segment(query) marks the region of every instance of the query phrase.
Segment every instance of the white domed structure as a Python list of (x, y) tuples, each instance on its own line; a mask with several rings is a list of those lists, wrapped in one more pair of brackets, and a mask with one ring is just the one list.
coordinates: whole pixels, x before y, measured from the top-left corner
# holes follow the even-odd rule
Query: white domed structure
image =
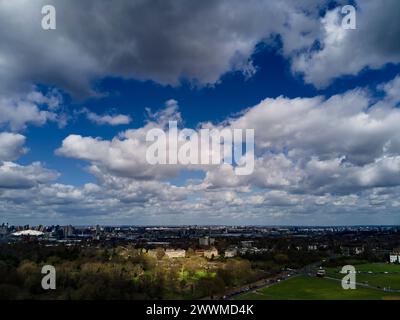
[(14, 236), (42, 236), (44, 233), (40, 231), (34, 230), (21, 230), (23, 231), (19, 231), (12, 234)]

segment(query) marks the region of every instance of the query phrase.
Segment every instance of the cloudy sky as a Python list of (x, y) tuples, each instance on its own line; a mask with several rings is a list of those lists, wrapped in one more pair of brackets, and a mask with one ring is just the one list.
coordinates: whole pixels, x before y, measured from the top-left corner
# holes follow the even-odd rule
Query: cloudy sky
[[(307, 225), (398, 224), (400, 220), (400, 25), (398, 17), (400, 2), (396, 0), (329, 1), (317, 0), (222, 0), (208, 1), (186, 0), (68, 0), (0, 0), (0, 221), (15, 224), (220, 224)], [(252, 175), (238, 177), (230, 165), (188, 167), (180, 165), (151, 166), (146, 161), (146, 134), (150, 128), (164, 128), (169, 120), (176, 120), (181, 128), (238, 128), (255, 130), (255, 167)], [(347, 3), (356, 6), (357, 28), (352, 30), (343, 29), (341, 7)], [(42, 7), (49, 4), (56, 8), (56, 30), (42, 30)]]

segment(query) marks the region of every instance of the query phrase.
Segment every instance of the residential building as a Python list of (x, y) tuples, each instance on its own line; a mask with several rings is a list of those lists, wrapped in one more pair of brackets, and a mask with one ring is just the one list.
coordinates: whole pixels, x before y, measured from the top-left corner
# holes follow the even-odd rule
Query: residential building
[(219, 256), (218, 251), (216, 248), (210, 248), (212, 249), (204, 250), (204, 257), (208, 258), (209, 259), (217, 258)]
[(166, 249), (165, 252), (165, 256), (169, 258), (185, 258), (186, 254), (186, 250), (182, 249)]
[(210, 246), (214, 245), (215, 241), (215, 239), (208, 236), (204, 236), (204, 237), (199, 238), (199, 245), (202, 246)]
[(237, 248), (229, 248), (225, 250), (224, 257), (226, 258), (230, 258), (234, 257), (238, 255), (238, 251)]

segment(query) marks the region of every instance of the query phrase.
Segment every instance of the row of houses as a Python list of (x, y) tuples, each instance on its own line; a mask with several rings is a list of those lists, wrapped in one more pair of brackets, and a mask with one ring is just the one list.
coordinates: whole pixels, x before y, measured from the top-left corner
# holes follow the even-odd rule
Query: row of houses
[[(142, 253), (155, 257), (162, 257), (164, 256), (170, 259), (179, 258), (185, 258), (187, 255), (187, 251), (183, 249), (170, 249), (158, 248), (156, 249), (142, 249)], [(194, 251), (195, 255), (207, 258), (208, 259), (218, 258), (219, 257), (219, 253), (217, 249), (215, 248), (211, 248), (207, 249), (202, 249), (196, 250)]]
[(390, 263), (400, 263), (400, 255), (396, 254), (390, 254), (389, 259)]
[[(159, 258), (164, 256), (171, 259), (176, 258), (184, 258), (188, 256), (187, 250), (182, 249), (159, 248), (155, 249), (141, 249), (141, 253), (144, 254)], [(239, 254), (254, 253), (258, 253), (261, 249), (253, 248), (255, 247), (245, 248), (229, 247), (224, 251), (223, 256), (226, 258), (232, 258), (238, 256)], [(221, 255), (215, 247), (205, 249), (200, 249), (194, 250), (194, 254), (198, 256), (208, 258), (206, 259), (211, 259), (220, 257)]]
[(389, 262), (392, 263), (400, 263), (400, 248), (398, 249), (396, 249), (391, 252), (389, 256)]

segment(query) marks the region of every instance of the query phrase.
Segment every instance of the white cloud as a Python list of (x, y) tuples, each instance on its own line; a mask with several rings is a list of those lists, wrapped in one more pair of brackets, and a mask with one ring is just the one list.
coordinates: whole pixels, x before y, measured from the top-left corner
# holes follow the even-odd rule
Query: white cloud
[(5, 132), (0, 132), (0, 161), (7, 161), (14, 160), (18, 158), (27, 152), (27, 148), (24, 147), (26, 137), (20, 134), (11, 133)]
[[(181, 164), (164, 166), (150, 165), (147, 161), (146, 154), (148, 147), (151, 143), (146, 141), (146, 135), (149, 130), (155, 128), (161, 128), (167, 130), (169, 120), (181, 121), (181, 116), (178, 110), (178, 105), (176, 100), (168, 100), (165, 105), (165, 108), (153, 114), (148, 108), (148, 120), (144, 127), (126, 130), (111, 140), (104, 140), (100, 138), (88, 137), (72, 134), (64, 139), (61, 147), (56, 150), (57, 155), (88, 161), (104, 172), (111, 173), (120, 177), (128, 177), (143, 180), (165, 179), (177, 176), (179, 175), (179, 170), (185, 168)], [(168, 143), (168, 148), (173, 144)]]
[(224, 127), (246, 129), (255, 129), (256, 159), (254, 174), (247, 176), (236, 176), (231, 165), (211, 166), (151, 165), (146, 162), (146, 153), (148, 145), (145, 140), (146, 132), (150, 129), (158, 126), (164, 128), (169, 118), (182, 120), (177, 108), (177, 102), (173, 100), (167, 101), (165, 110), (150, 115), (151, 119), (144, 127), (125, 131), (111, 140), (73, 135), (68, 136), (56, 152), (59, 155), (87, 161), (95, 174), (100, 173), (141, 180), (163, 180), (178, 176), (182, 170), (199, 170), (204, 172), (206, 178), (197, 186), (199, 191), (224, 188), (264, 188), (282, 190), (292, 193), (315, 194), (350, 194), (358, 191), (382, 186), (391, 187), (400, 185), (400, 171), (398, 167), (398, 161), (400, 154), (400, 111), (396, 106), (398, 102), (392, 89), (397, 85), (398, 78), (391, 81), (378, 87), (386, 93), (378, 102), (366, 89), (356, 89), (326, 99), (322, 97), (289, 99), (284, 97), (270, 98), (247, 110), (237, 118), (229, 119), (216, 127), (220, 129)]
[(63, 125), (65, 120), (62, 114), (57, 114), (54, 110), (58, 108), (62, 102), (62, 98), (58, 91), (51, 91), (48, 95), (44, 95), (40, 92), (36, 90), (32, 90), (26, 95), (22, 94), (18, 95), (6, 96), (0, 97), (0, 127), (5, 127), (15, 131), (25, 129), (28, 124), (39, 126), (43, 125), (48, 121), (53, 121), (58, 122), (59, 125)]
[[(56, 86), (80, 96), (94, 94), (93, 81), (109, 76), (143, 80), (151, 80), (166, 85), (177, 85), (183, 80), (188, 80), (195, 84), (216, 84), (224, 73), (241, 70), (248, 77), (256, 72), (251, 59), (257, 44), (264, 42), (271, 47), (271, 39), (279, 35), (282, 42), (282, 54), (292, 62), (292, 71), (303, 73), (305, 81), (322, 87), (341, 75), (356, 75), (364, 68), (379, 68), (389, 62), (400, 63), (398, 10), (399, 6), (398, 0), (386, 0), (384, 6), (373, 0), (357, 1), (357, 30), (344, 30), (340, 28), (339, 7), (327, 12), (322, 22), (318, 12), (326, 10), (326, 1), (291, 0), (277, 1), (252, 0), (244, 2), (240, 0), (198, 1), (177, 2), (173, 0), (150, 2), (124, 0), (112, 4), (104, 0), (69, 1), (45, 0), (31, 1), (16, 0), (0, 3), (0, 39), (5, 45), (0, 50), (0, 92), (26, 91), (32, 84), (39, 83)], [(55, 32), (44, 32), (40, 29), (41, 7), (53, 3), (63, 20)], [(91, 13), (91, 24), (81, 25), (87, 18), (87, 12)], [(346, 2), (338, 0), (338, 5)], [(321, 45), (315, 50), (317, 42)]]
[(256, 132), (256, 147), (259, 152), (268, 152), (280, 153), (284, 151), (291, 157), (295, 158), (316, 155), (322, 159), (330, 159), (345, 156), (348, 162), (359, 165), (370, 163), (385, 154), (398, 154), (400, 150), (399, 130), (400, 112), (394, 101), (390, 102), (384, 99), (376, 103), (374, 98), (370, 98), (368, 91), (356, 89), (340, 95), (336, 95), (328, 99), (320, 97), (312, 98), (300, 98), (292, 99), (281, 97), (274, 99), (266, 99), (256, 106), (250, 109), (237, 119), (231, 120), (231, 126), (235, 128), (254, 128)]
[[(317, 10), (324, 1), (298, 1), (288, 0), (279, 2), (258, 0), (243, 1), (239, 0), (200, 1), (181, 1), (167, 0), (160, 2), (131, 1), (127, 0), (112, 3), (102, 0), (71, 1), (41, 0), (30, 2), (15, 0), (0, 3), (0, 36), (1, 42), (7, 44), (0, 49), (0, 90), (20, 90), (33, 82), (59, 86), (78, 95), (93, 94), (91, 81), (107, 76), (113, 76), (143, 80), (152, 80), (162, 84), (178, 85), (182, 79), (201, 84), (216, 84), (224, 73), (231, 71), (241, 71), (247, 76), (251, 76), (255, 70), (250, 60), (257, 43), (268, 39), (276, 34), (281, 34), (288, 52), (311, 45), (318, 29)], [(42, 5), (55, 5), (60, 21), (56, 32), (44, 32), (40, 27)], [(88, 11), (91, 17), (89, 24), (84, 23), (88, 18)], [(12, 29), (12, 37), (8, 31)]]
[(386, 96), (385, 95), (386, 100), (390, 100), (388, 101), (394, 103), (400, 101), (400, 76), (397, 76), (396, 78), (391, 81), (380, 86), (379, 85), (379, 89), (383, 90), (385, 92)]
[(99, 115), (86, 109), (85, 108), (84, 112), (89, 120), (99, 125), (109, 125), (114, 126), (121, 125), (125, 125), (129, 124), (132, 120), (130, 116), (121, 114), (111, 114)]
[(46, 184), (58, 178), (59, 174), (55, 171), (44, 168), (40, 162), (34, 162), (28, 165), (20, 165), (10, 161), (17, 159), (29, 150), (25, 147), (24, 148), (26, 137), (20, 134), (4, 132), (0, 132), (0, 194), (4, 192), (4, 189), (29, 189), (39, 185)]
[[(58, 155), (86, 161), (96, 181), (80, 187), (53, 182), (59, 174), (38, 163), (23, 166), (12, 162), (25, 152), (25, 137), (14, 133), (0, 133), (0, 171), (0, 214), (5, 217), (12, 216), (79, 220), (89, 216), (105, 221), (140, 221), (171, 216), (174, 222), (230, 222), (254, 221), (283, 223), (296, 216), (311, 223), (318, 213), (333, 222), (335, 217), (358, 214), (363, 217), (378, 212), (395, 218), (399, 208), (400, 182), (400, 112), (398, 108), (400, 82), (399, 77), (380, 86), (383, 96), (378, 102), (367, 89), (358, 89), (328, 98), (321, 97), (268, 99), (217, 126), (256, 130), (256, 163), (254, 175), (237, 177), (232, 166), (224, 165), (217, 167), (150, 166), (146, 161), (145, 135), (150, 128), (158, 127), (165, 128), (170, 119), (183, 123), (176, 100), (167, 101), (165, 109), (155, 113), (148, 111), (149, 119), (143, 127), (125, 131), (110, 140), (73, 134), (66, 137), (57, 151)], [(337, 10), (329, 11), (321, 22), (317, 11), (324, 8), (323, 2), (286, 0), (278, 2), (225, 0), (210, 2), (188, 1), (180, 3), (168, 0), (160, 2), (122, 1), (118, 4), (89, 0), (77, 4), (72, 1), (43, 1), (29, 2), (17, 0), (0, 2), (0, 38), (5, 45), (0, 48), (0, 126), (14, 131), (23, 130), (28, 125), (42, 125), (49, 121), (65, 122), (60, 110), (63, 103), (61, 94), (53, 89), (46, 95), (32, 88), (32, 83), (58, 86), (77, 95), (93, 94), (92, 82), (106, 76), (151, 80), (164, 84), (178, 85), (182, 79), (201, 84), (216, 84), (224, 73), (238, 69), (250, 77), (255, 71), (251, 58), (257, 43), (263, 41), (270, 45), (272, 36), (281, 35), (282, 54), (291, 60), (293, 71), (303, 73), (305, 81), (318, 86), (328, 85), (333, 79), (345, 74), (356, 75), (366, 67), (379, 68), (389, 62), (399, 63), (397, 2), (390, 0), (381, 8), (371, 0), (359, 1), (357, 31), (345, 31), (338, 26)], [(41, 4), (55, 4), (63, 19), (56, 32), (39, 32)], [(98, 114), (86, 111), (87, 118), (95, 123), (113, 125), (130, 124), (130, 116), (119, 114)], [(200, 170), (205, 176), (179, 186), (166, 182), (172, 177), (177, 177), (186, 169)], [(83, 28), (80, 23), (87, 18), (87, 12), (91, 12), (92, 22)], [(313, 46), (319, 40), (321, 47)]]
[(0, 166), (0, 189), (6, 188), (13, 189), (20, 189), (31, 188), (38, 184), (42, 184), (50, 182), (58, 177), (58, 173), (44, 168), (42, 167), (41, 163), (37, 162), (31, 164), (27, 166), (23, 166), (10, 162), (3, 162)]
[(147, 144), (144, 139), (145, 137), (138, 133), (131, 130), (128, 134), (120, 137), (116, 137), (110, 141), (102, 140), (98, 138), (87, 137), (83, 137), (79, 135), (70, 135), (62, 141), (62, 145), (55, 154), (64, 156), (88, 161), (106, 171), (122, 177), (129, 177), (139, 179), (161, 179), (174, 176), (178, 173), (177, 168), (173, 166), (152, 166), (147, 163), (146, 158)]
[(289, 99), (284, 97), (266, 99), (257, 105), (247, 110), (237, 118), (231, 119), (223, 125), (233, 128), (255, 128), (256, 160), (254, 173), (249, 176), (237, 177), (230, 166), (213, 168), (208, 170), (202, 186), (209, 189), (246, 186), (282, 190), (297, 194), (349, 194), (376, 187), (392, 187), (400, 185), (400, 169), (398, 160), (400, 153), (400, 111), (397, 107), (399, 99), (394, 90), (398, 83), (398, 78), (377, 87), (386, 93), (378, 102), (367, 90), (356, 89), (326, 99), (322, 97)]
[(323, 29), (321, 35), (317, 38), (320, 43), (320, 49), (310, 49), (293, 57), (292, 70), (303, 73), (305, 81), (320, 87), (328, 85), (332, 79), (345, 75), (356, 75), (365, 68), (378, 69), (388, 63), (400, 63), (400, 46), (398, 40), (400, 36), (400, 26), (397, 14), (400, 10), (400, 3), (396, 0), (387, 0), (383, 2), (372, 0), (357, 1), (356, 17), (357, 26), (355, 30), (347, 30), (340, 27), (343, 16), (340, 12), (341, 7), (328, 11), (321, 21)]

